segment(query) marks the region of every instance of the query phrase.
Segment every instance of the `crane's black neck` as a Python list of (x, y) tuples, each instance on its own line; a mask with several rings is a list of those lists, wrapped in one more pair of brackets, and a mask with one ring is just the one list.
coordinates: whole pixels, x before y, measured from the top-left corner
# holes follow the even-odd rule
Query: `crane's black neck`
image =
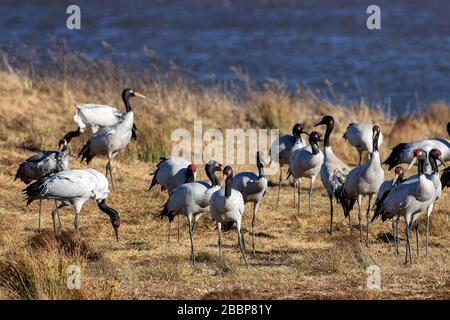
[(127, 113), (132, 111), (132, 109), (131, 105), (129, 101), (130, 96), (129, 92), (125, 91), (122, 93), (122, 97), (125, 107)]
[(311, 143), (310, 143), (313, 156), (314, 155), (315, 155), (319, 154), (320, 150), (319, 151), (319, 147), (316, 141), (315, 141)]
[(185, 183), (189, 183), (194, 181), (195, 180), (194, 175), (194, 173), (190, 167), (188, 168), (187, 169), (186, 174), (186, 178)]
[(330, 137), (334, 127), (334, 121), (328, 121), (326, 124), (326, 130), (324, 138), (324, 145), (325, 147), (329, 147), (330, 145)]
[(259, 178), (261, 178), (265, 176), (264, 169), (264, 165), (261, 160), (259, 152), (257, 154), (257, 160), (256, 158), (257, 166), (258, 170)]
[(378, 144), (379, 136), (379, 132), (377, 132), (373, 138), (373, 152), (377, 152), (378, 150)]
[(71, 139), (73, 139), (73, 138), (78, 136), (82, 134), (81, 133), (79, 126), (77, 129), (78, 130), (68, 132), (63, 138), (64, 139), (68, 142), (66, 143), (70, 143)]
[(232, 181), (233, 177), (232, 176), (228, 176), (225, 181), (225, 197), (228, 198), (231, 194), (232, 188), (231, 184), (232, 186)]
[(433, 173), (438, 174), (439, 172), (438, 163), (437, 165), (437, 160), (431, 153), (431, 151), (429, 155), (429, 160), (432, 170)]
[(450, 122), (448, 122), (447, 126), (447, 130), (449, 137), (450, 135)]
[(117, 221), (121, 220), (120, 219), (118, 212), (114, 209), (110, 207), (107, 206), (105, 202), (105, 199), (104, 199), (99, 202), (98, 201), (98, 206), (100, 209), (102, 211), (107, 214), (110, 218), (111, 223), (112, 222)]
[(418, 162), (418, 174), (419, 176), (424, 174), (425, 163), (425, 159), (419, 159)]
[(214, 165), (207, 163), (205, 166), (205, 171), (210, 181), (212, 186), (216, 186), (220, 185), (219, 179), (217, 177), (215, 173), (215, 165)]

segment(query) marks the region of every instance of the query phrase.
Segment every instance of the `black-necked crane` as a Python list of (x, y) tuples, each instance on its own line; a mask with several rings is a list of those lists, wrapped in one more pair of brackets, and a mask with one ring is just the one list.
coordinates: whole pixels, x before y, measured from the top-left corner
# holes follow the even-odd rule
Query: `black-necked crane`
[(232, 168), (230, 166), (226, 166), (223, 170), (223, 174), (225, 179), (225, 188), (217, 191), (213, 193), (210, 199), (210, 216), (216, 224), (218, 233), (218, 242), (219, 254), (221, 257), (221, 249), (222, 245), (221, 234), (221, 227), (222, 223), (232, 222), (236, 224), (236, 228), (240, 250), (246, 266), (248, 267), (245, 255), (245, 247), (244, 240), (241, 233), (241, 222), (245, 207), (243, 196), (240, 192), (232, 188), (233, 172)]
[(326, 190), (329, 198), (330, 208), (330, 234), (332, 234), (333, 220), (334, 211), (333, 204), (333, 198), (342, 205), (344, 212), (344, 216), (349, 218), (350, 231), (351, 229), (351, 224), (349, 212), (347, 208), (352, 207), (355, 200), (347, 198), (342, 193), (344, 183), (349, 172), (350, 172), (350, 168), (335, 155), (331, 147), (330, 141), (330, 137), (333, 130), (335, 122), (333, 117), (329, 115), (326, 115), (314, 126), (325, 125), (326, 129), (324, 139), (324, 160), (320, 170), (320, 175), (322, 183)]
[[(89, 127), (93, 133), (97, 132), (100, 128), (113, 126), (120, 122), (124, 121), (126, 114), (132, 110), (130, 105), (129, 98), (134, 96), (139, 97), (145, 97), (140, 94), (128, 88), (122, 91), (122, 99), (125, 106), (125, 114), (114, 107), (108, 105), (96, 104), (90, 104), (92, 103), (78, 105), (76, 108), (75, 113), (73, 118), (78, 127), (77, 130), (71, 131), (66, 134), (63, 139), (64, 139), (70, 142), (72, 138), (79, 136)], [(137, 135), (136, 134), (137, 129), (133, 123), (132, 134), (132, 138), (136, 139)]]
[[(28, 184), (35, 180), (37, 180), (51, 173), (55, 173), (69, 169), (69, 150), (68, 143), (65, 139), (61, 139), (59, 144), (60, 150), (58, 151), (44, 151), (30, 157), (21, 163), (18, 169), (14, 180), (19, 179), (26, 184)], [(39, 217), (38, 230), (41, 231), (41, 211), (42, 199), (39, 202)], [(56, 201), (54, 206), (57, 206)]]
[(74, 206), (74, 226), (78, 234), (78, 216), (85, 202), (92, 198), (96, 201), (99, 208), (109, 216), (112, 225), (115, 232), (117, 241), (119, 240), (118, 233), (120, 222), (120, 218), (118, 212), (114, 209), (106, 205), (105, 200), (108, 196), (109, 191), (107, 178), (96, 170), (92, 169), (84, 169), (80, 170), (68, 170), (50, 174), (34, 182), (25, 188), (22, 192), (26, 195), (27, 205), (35, 200), (46, 199), (50, 199), (63, 202), (63, 203), (52, 211), (53, 224), (55, 235), (56, 231), (55, 214), (59, 208), (68, 205)]
[(344, 184), (343, 192), (346, 197), (352, 199), (357, 199), (358, 207), (358, 216), (361, 242), (362, 240), (362, 227), (361, 210), (362, 200), (364, 196), (368, 196), (368, 207), (366, 213), (366, 240), (368, 245), (368, 231), (370, 207), (372, 199), (378, 192), (380, 187), (384, 180), (384, 172), (381, 166), (380, 156), (378, 150), (378, 140), (381, 132), (379, 126), (375, 125), (373, 127), (373, 133), (372, 137), (373, 149), (368, 162), (353, 169), (349, 173)]
[[(277, 205), (279, 202), (280, 190), (281, 186), (282, 176), (282, 167), (286, 165), (288, 166), (292, 153), (296, 150), (302, 148), (306, 146), (300, 134), (308, 134), (303, 125), (303, 124), (298, 123), (293, 126), (292, 130), (292, 134), (283, 135), (273, 142), (270, 149), (269, 154), (271, 161), (269, 162), (275, 162), (279, 164), (279, 179), (277, 199)], [(295, 206), (295, 189), (294, 191), (294, 208)]]
[[(409, 164), (413, 160), (414, 156), (414, 150), (419, 149), (424, 149), (428, 154), (431, 149), (437, 149), (441, 151), (444, 161), (450, 161), (450, 140), (441, 138), (431, 138), (412, 142), (408, 143), (401, 143), (397, 145), (393, 148), (391, 153), (387, 159), (382, 163), (389, 166), (389, 170), (402, 163), (406, 163)], [(428, 159), (426, 159), (425, 172), (429, 172), (431, 169), (429, 165)], [(447, 125), (447, 130), (450, 137), (450, 121)]]
[(232, 188), (239, 191), (243, 195), (244, 203), (251, 202), (253, 203), (252, 228), (252, 244), (253, 254), (255, 254), (256, 234), (255, 235), (256, 222), (256, 218), (260, 203), (266, 193), (268, 184), (267, 180), (264, 174), (264, 166), (265, 164), (262, 155), (259, 150), (256, 154), (256, 163), (258, 170), (258, 174), (251, 172), (241, 172), (235, 175), (232, 180)]
[(145, 98), (145, 96), (130, 89), (126, 89), (124, 92), (125, 98), (128, 103), (127, 113), (125, 115), (123, 120), (112, 126), (104, 127), (94, 133), (79, 152), (78, 157), (81, 157), (81, 161), (86, 160), (87, 165), (96, 155), (102, 155), (107, 156), (108, 160), (106, 168), (106, 176), (108, 176), (108, 171), (110, 177), (112, 189), (114, 192), (114, 186), (112, 172), (112, 161), (115, 156), (128, 145), (131, 139), (134, 119), (134, 114), (128, 101), (129, 97), (133, 96)]
[[(359, 165), (361, 165), (363, 152), (367, 151), (370, 155), (373, 149), (372, 136), (372, 132), (373, 124), (367, 123), (350, 123), (345, 132), (342, 138), (346, 139), (349, 144), (356, 148), (359, 154)], [(383, 134), (380, 132), (378, 143), (378, 149), (383, 141)]]
[[(446, 167), (445, 162), (443, 159), (442, 154), (439, 149), (432, 149), (428, 154), (428, 163), (430, 164), (432, 171), (431, 173), (426, 173), (425, 176), (432, 182), (435, 189), (435, 199), (427, 209), (426, 228), (426, 257), (428, 254), (428, 244), (429, 226), (429, 222), (434, 206), (435, 202), (440, 198), (442, 191), (442, 185), (441, 181), (439, 177), (439, 168), (437, 162), (438, 159), (444, 167)], [(408, 178), (407, 181), (413, 180), (417, 180), (419, 178), (417, 174), (413, 176)], [(416, 235), (417, 233), (418, 225), (419, 221), (417, 221), (416, 228)], [(418, 244), (417, 246), (417, 253), (418, 251)]]
[[(150, 173), (153, 177), (149, 189), (150, 191), (155, 185), (159, 184), (161, 187), (161, 191), (166, 190), (170, 194), (171, 191), (180, 185), (187, 182), (188, 177), (189, 178), (187, 169), (189, 165), (193, 165), (191, 162), (183, 158), (177, 157), (167, 158), (161, 157), (159, 162), (154, 172)], [(194, 174), (196, 173), (194, 169)]]
[(300, 201), (301, 179), (306, 178), (310, 179), (309, 196), (309, 213), (311, 213), (311, 203), (312, 189), (315, 181), (321, 169), (325, 157), (319, 148), (318, 142), (322, 141), (320, 133), (314, 131), (309, 136), (309, 142), (310, 146), (294, 151), (289, 164), (288, 178), (291, 174), (294, 179), (294, 186), (296, 186), (298, 195), (297, 208), (297, 214), (300, 210)]
[[(377, 212), (377, 208), (379, 208), (388, 195), (391, 190), (397, 185), (404, 181), (404, 170), (401, 166), (397, 166), (394, 171), (394, 179), (386, 180), (382, 183), (378, 192), (376, 201), (374, 207), (375, 212)], [(398, 229), (399, 217), (395, 217), (392, 221), (392, 231), (394, 243), (394, 248), (396, 253), (398, 254)], [(375, 214), (371, 222), (375, 220), (377, 216)]]
[[(414, 156), (410, 166), (411, 167), (417, 159), (418, 163), (418, 179), (407, 180), (393, 188), (381, 205), (377, 209), (375, 215), (381, 215), (383, 219), (399, 216), (403, 216), (406, 223), (405, 234), (406, 232), (406, 247), (405, 264), (412, 263), (410, 236), (411, 226), (419, 216), (421, 212), (429, 208), (435, 200), (435, 188), (432, 181), (426, 177), (424, 168), (427, 160), (427, 155), (424, 149), (416, 149), (413, 154)], [(417, 237), (417, 228), (416, 235)]]
[[(189, 233), (191, 244), (191, 258), (193, 265), (195, 262), (195, 258), (193, 237), (195, 224), (201, 214), (209, 210), (209, 201), (213, 193), (220, 189), (220, 183), (215, 173), (217, 171), (222, 171), (222, 165), (216, 161), (212, 160), (205, 165), (205, 170), (206, 174), (210, 180), (210, 184), (206, 182), (189, 182), (182, 184), (174, 189), (170, 193), (169, 198), (165, 204), (160, 217), (167, 217), (169, 220), (169, 240), (170, 242), (171, 224), (175, 216), (181, 214), (187, 217), (189, 225)], [(187, 170), (189, 171), (192, 179), (193, 177), (192, 169), (190, 165)]]
[[(167, 158), (161, 157), (159, 162), (156, 167), (156, 169), (149, 175), (153, 175), (152, 181), (148, 190), (150, 191), (155, 185), (159, 184), (161, 187), (161, 191), (167, 190), (168, 194), (177, 187), (184, 183), (191, 182), (195, 180), (196, 172), (196, 165), (185, 159), (178, 157)], [(180, 218), (178, 215), (177, 239), (180, 240)]]

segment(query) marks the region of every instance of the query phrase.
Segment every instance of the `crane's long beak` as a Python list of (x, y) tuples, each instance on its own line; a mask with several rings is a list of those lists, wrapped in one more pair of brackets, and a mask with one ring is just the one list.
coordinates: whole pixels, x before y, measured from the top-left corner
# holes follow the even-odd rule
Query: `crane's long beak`
[(146, 96), (138, 92), (134, 91), (134, 96), (142, 98), (146, 98)]
[(397, 175), (399, 174), (395, 174), (395, 176), (393, 180), (392, 185), (393, 187), (395, 185), (397, 181), (399, 176)]
[(444, 167), (445, 168), (447, 168), (446, 164), (445, 163), (445, 162), (441, 156), (437, 158), (439, 159), (439, 160)]
[(413, 165), (417, 162), (417, 158), (415, 157), (414, 157), (410, 164), (408, 168), (408, 170), (413, 166), (415, 166)]
[(223, 165), (219, 163), (218, 162), (214, 169), (216, 171), (222, 171), (223, 169)]

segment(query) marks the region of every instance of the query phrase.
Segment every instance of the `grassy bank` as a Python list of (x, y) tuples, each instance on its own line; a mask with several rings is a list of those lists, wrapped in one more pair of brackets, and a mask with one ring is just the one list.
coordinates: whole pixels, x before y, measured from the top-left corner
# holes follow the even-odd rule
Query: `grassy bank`
[[(384, 113), (356, 103), (340, 105), (326, 103), (308, 90), (300, 88), (294, 92), (288, 91), (283, 84), (274, 82), (259, 87), (242, 74), (238, 84), (204, 86), (182, 76), (175, 68), (161, 75), (149, 74), (146, 70), (128, 72), (109, 62), (95, 62), (76, 54), (61, 56), (50, 70), (14, 68), (12, 62), (0, 72), (0, 258), (0, 298), (82, 299), (97, 298), (177, 298), (226, 297), (288, 299), (302, 298), (345, 299), (363, 298), (374, 299), (397, 298), (450, 298), (449, 264), (450, 196), (446, 190), (436, 206), (431, 220), (430, 255), (426, 260), (422, 251), (412, 267), (403, 267), (404, 231), (401, 227), (401, 257), (396, 257), (392, 252), (389, 223), (376, 222), (370, 229), (371, 244), (368, 248), (358, 242), (356, 228), (351, 235), (341, 212), (337, 214), (336, 229), (331, 237), (328, 233), (328, 202), (320, 182), (316, 183), (313, 198), (315, 204), (309, 215), (304, 202), (299, 217), (292, 207), (291, 189), (286, 185), (282, 191), (282, 203), (276, 206), (276, 190), (270, 190), (263, 202), (258, 219), (257, 256), (249, 258), (250, 269), (245, 269), (239, 256), (234, 233), (225, 234), (224, 261), (219, 261), (216, 247), (217, 239), (214, 227), (207, 216), (202, 218), (195, 238), (198, 263), (194, 268), (189, 265), (189, 241), (186, 223), (182, 218), (181, 242), (166, 243), (167, 222), (155, 218), (167, 195), (155, 189), (148, 193), (149, 173), (158, 157), (170, 154), (170, 132), (177, 127), (191, 129), (194, 120), (202, 120), (205, 128), (278, 128), (287, 133), (294, 122), (304, 122), (309, 129), (325, 114), (333, 114), (337, 124), (332, 140), (337, 154), (351, 166), (357, 163), (357, 152), (348, 146), (341, 137), (349, 122), (366, 121), (379, 123), (386, 138), (380, 151), (384, 159), (395, 143), (423, 137), (446, 136), (445, 126), (450, 118), (450, 106), (438, 102), (429, 106), (425, 114), (395, 119), (388, 118)], [(125, 87), (131, 87), (145, 94), (149, 98), (134, 103), (139, 138), (115, 161), (116, 191), (110, 195), (110, 204), (122, 214), (121, 243), (115, 243), (107, 217), (92, 203), (85, 204), (80, 219), (81, 240), (72, 238), (70, 233), (63, 239), (55, 239), (47, 233), (51, 230), (50, 202), (44, 204), (44, 224), (47, 228), (43, 235), (37, 235), (37, 204), (26, 207), (20, 192), (24, 185), (13, 180), (18, 164), (37, 150), (54, 149), (64, 133), (75, 128), (72, 117), (76, 104), (88, 102), (104, 103), (123, 108), (119, 93)], [(64, 285), (64, 268), (71, 263), (80, 264), (83, 274), (82, 291), (68, 292)], [(382, 289), (375, 291), (365, 289), (367, 265), (378, 264), (382, 270)], [(73, 158), (89, 134), (84, 134), (71, 145), (71, 167), (84, 167)], [(64, 230), (73, 230), (73, 211), (64, 208), (61, 216)], [(101, 158), (92, 161), (92, 167), (103, 172), (106, 162)], [(244, 227), (250, 229), (250, 215), (245, 214)], [(235, 171), (255, 168), (240, 165)], [(22, 285), (25, 281), (32, 290), (28, 293)], [(84, 254), (86, 250), (95, 253), (94, 257)], [(250, 236), (246, 230), (244, 236), (248, 243)], [(66, 250), (68, 244), (77, 250)], [(202, 171), (199, 179), (207, 179)], [(421, 224), (421, 236), (425, 227)]]

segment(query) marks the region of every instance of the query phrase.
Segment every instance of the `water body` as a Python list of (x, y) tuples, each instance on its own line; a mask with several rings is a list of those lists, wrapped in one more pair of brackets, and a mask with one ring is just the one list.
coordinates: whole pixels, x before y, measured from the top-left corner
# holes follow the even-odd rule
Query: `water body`
[[(241, 1), (225, 0), (147, 1), (143, 0), (97, 1), (22, 1), (0, 0), (0, 45), (27, 43), (44, 49), (54, 44), (55, 39), (64, 39), (70, 48), (82, 52), (94, 58), (103, 58), (112, 56), (138, 65), (148, 60), (144, 47), (153, 51), (158, 62), (163, 66), (173, 62), (201, 81), (206, 82), (212, 78), (219, 80), (234, 78), (232, 67), (238, 68), (260, 83), (272, 77), (284, 81), (293, 89), (297, 83), (327, 94), (331, 84), (335, 90), (348, 99), (363, 99), (372, 105), (390, 106), (397, 114), (409, 112), (432, 101), (443, 100), (450, 102), (450, 0), (361, 1), (339, 0), (266, 1), (249, 0)], [(66, 9), (69, 4), (78, 4), (81, 8), (81, 30), (75, 31), (66, 29)], [(381, 8), (381, 30), (367, 30), (366, 25), (366, 7), (376, 2)]]

